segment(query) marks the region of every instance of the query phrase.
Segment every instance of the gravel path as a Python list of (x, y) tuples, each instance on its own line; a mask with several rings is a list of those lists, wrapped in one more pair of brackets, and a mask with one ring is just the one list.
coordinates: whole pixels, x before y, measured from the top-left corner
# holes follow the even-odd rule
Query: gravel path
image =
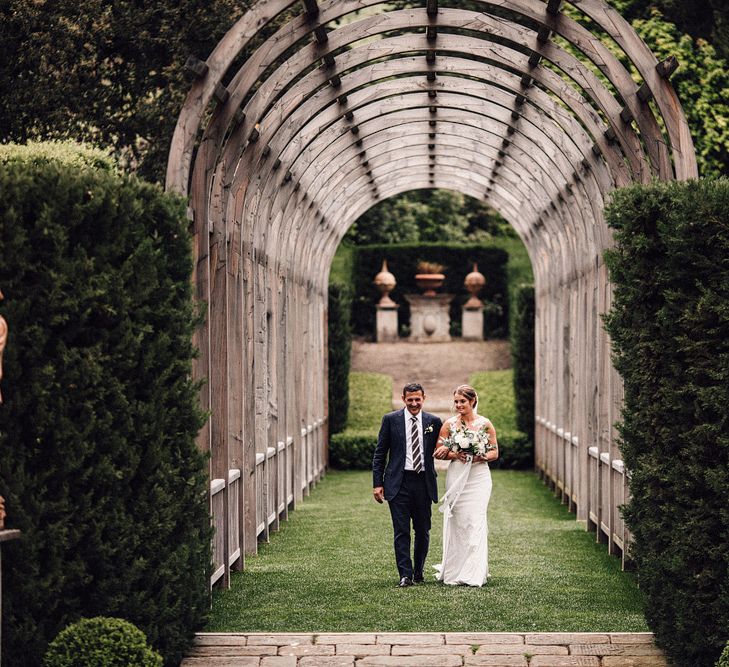
[(401, 392), (404, 383), (416, 381), (424, 386), (426, 394), (426, 410), (442, 417), (450, 415), (453, 389), (460, 384), (467, 383), (471, 374), (478, 371), (510, 368), (510, 349), (508, 341), (499, 340), (478, 342), (455, 341), (448, 343), (376, 343), (354, 340), (352, 346), (352, 370), (386, 373), (393, 378), (393, 407), (402, 407)]

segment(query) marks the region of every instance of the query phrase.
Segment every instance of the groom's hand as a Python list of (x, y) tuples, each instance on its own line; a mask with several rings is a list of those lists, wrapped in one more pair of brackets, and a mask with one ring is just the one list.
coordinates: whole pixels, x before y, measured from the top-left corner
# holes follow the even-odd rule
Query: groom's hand
[(373, 495), (375, 500), (379, 503), (383, 503), (384, 501), (384, 487), (374, 487), (373, 490)]

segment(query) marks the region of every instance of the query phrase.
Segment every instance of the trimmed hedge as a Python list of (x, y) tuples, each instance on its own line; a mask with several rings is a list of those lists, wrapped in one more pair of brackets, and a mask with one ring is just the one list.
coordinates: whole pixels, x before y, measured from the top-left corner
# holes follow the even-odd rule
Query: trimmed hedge
[(613, 308), (605, 320), (614, 345), (614, 361), (625, 382), (625, 401), (620, 428), (623, 458), (629, 471), (631, 498), (623, 513), (634, 537), (630, 553), (637, 566), (640, 586), (647, 596), (646, 618), (658, 641), (675, 664), (682, 667), (713, 667), (725, 644), (729, 625), (729, 407), (729, 179), (630, 187), (615, 193), (607, 212), (607, 221), (615, 231), (616, 247), (605, 254), (614, 288)]
[(373, 432), (361, 433), (354, 433), (347, 431), (331, 436), (329, 444), (329, 463), (332, 468), (340, 470), (367, 470), (372, 468), (373, 457), (377, 441), (377, 429)]
[(519, 285), (516, 290), (516, 300), (514, 306), (513, 328), (511, 334), (511, 346), (512, 364), (514, 371), (513, 377), (517, 428), (528, 436), (530, 441), (534, 443), (534, 431), (535, 359), (534, 325), (535, 307), (534, 287), (530, 285)]
[(162, 667), (163, 661), (162, 657), (148, 646), (145, 634), (131, 623), (119, 618), (96, 617), (89, 619), (83, 619), (65, 628), (50, 644), (44, 658), (43, 667)]
[(116, 174), (105, 155), (71, 145), (0, 146), (0, 282), (5, 298), (0, 307), (10, 326), (0, 411), (0, 492), (7, 500), (8, 527), (22, 529), (24, 538), (3, 549), (3, 665), (39, 665), (49, 641), (64, 627), (84, 616), (110, 615), (127, 618), (141, 629), (170, 665), (177, 664), (209, 611), (210, 532), (206, 459), (196, 450), (195, 437), (203, 422), (191, 374), (193, 315), (190, 280), (193, 263), (183, 201), (141, 181)]
[(396, 278), (397, 286), (390, 295), (399, 305), (398, 314), (400, 327), (410, 326), (410, 308), (403, 294), (422, 293), (415, 283), (416, 266), (421, 259), (444, 264), (445, 283), (438, 292), (456, 294), (450, 309), (451, 322), (457, 330), (460, 326), (462, 306), (469, 297), (463, 285), (464, 278), (472, 269), (473, 263), (477, 261), (479, 270), (486, 277), (486, 283), (479, 296), (484, 303), (484, 335), (488, 338), (503, 338), (507, 336), (509, 319), (507, 273), (508, 253), (502, 249), (458, 243), (438, 244), (415, 244), (358, 246), (354, 250), (353, 270), (354, 286), (353, 330), (356, 335), (372, 336), (375, 330), (376, 304), (381, 296), (372, 281), (381, 268), (383, 259), (387, 259), (389, 269)]
[(346, 427), (349, 404), (349, 373), (351, 361), (351, 328), (350, 324), (351, 312), (351, 293), (348, 287), (337, 283), (331, 283), (328, 289), (328, 386), (329, 408), (329, 429), (331, 434), (339, 433)]

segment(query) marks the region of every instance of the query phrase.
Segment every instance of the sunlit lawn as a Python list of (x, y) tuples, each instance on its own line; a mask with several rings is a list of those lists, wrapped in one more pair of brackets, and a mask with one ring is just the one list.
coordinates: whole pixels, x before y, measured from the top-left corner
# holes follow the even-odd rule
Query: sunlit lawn
[[(245, 572), (234, 575), (232, 590), (216, 592), (208, 631), (312, 631), (647, 631), (642, 612), (642, 598), (631, 574), (620, 571), (620, 563), (587, 533), (531, 472), (494, 471), (494, 489), (490, 510), (490, 580), (484, 588), (447, 587), (430, 579), (423, 585), (406, 589), (395, 588), (397, 577), (392, 546), (392, 531), (388, 510), (372, 501), (370, 472), (330, 472), (268, 544), (261, 544), (258, 556), (248, 558)], [(438, 560), (441, 549), (441, 516), (435, 508), (428, 568)]]

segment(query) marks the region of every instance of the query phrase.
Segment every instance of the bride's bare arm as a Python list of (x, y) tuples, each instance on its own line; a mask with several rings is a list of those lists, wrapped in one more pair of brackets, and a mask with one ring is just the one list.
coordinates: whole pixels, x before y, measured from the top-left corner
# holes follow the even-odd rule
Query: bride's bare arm
[(456, 455), (446, 447), (442, 445), (443, 440), (448, 437), (450, 427), (449, 420), (443, 423), (438, 436), (437, 445), (433, 455), (437, 459), (447, 460), (456, 458)]

